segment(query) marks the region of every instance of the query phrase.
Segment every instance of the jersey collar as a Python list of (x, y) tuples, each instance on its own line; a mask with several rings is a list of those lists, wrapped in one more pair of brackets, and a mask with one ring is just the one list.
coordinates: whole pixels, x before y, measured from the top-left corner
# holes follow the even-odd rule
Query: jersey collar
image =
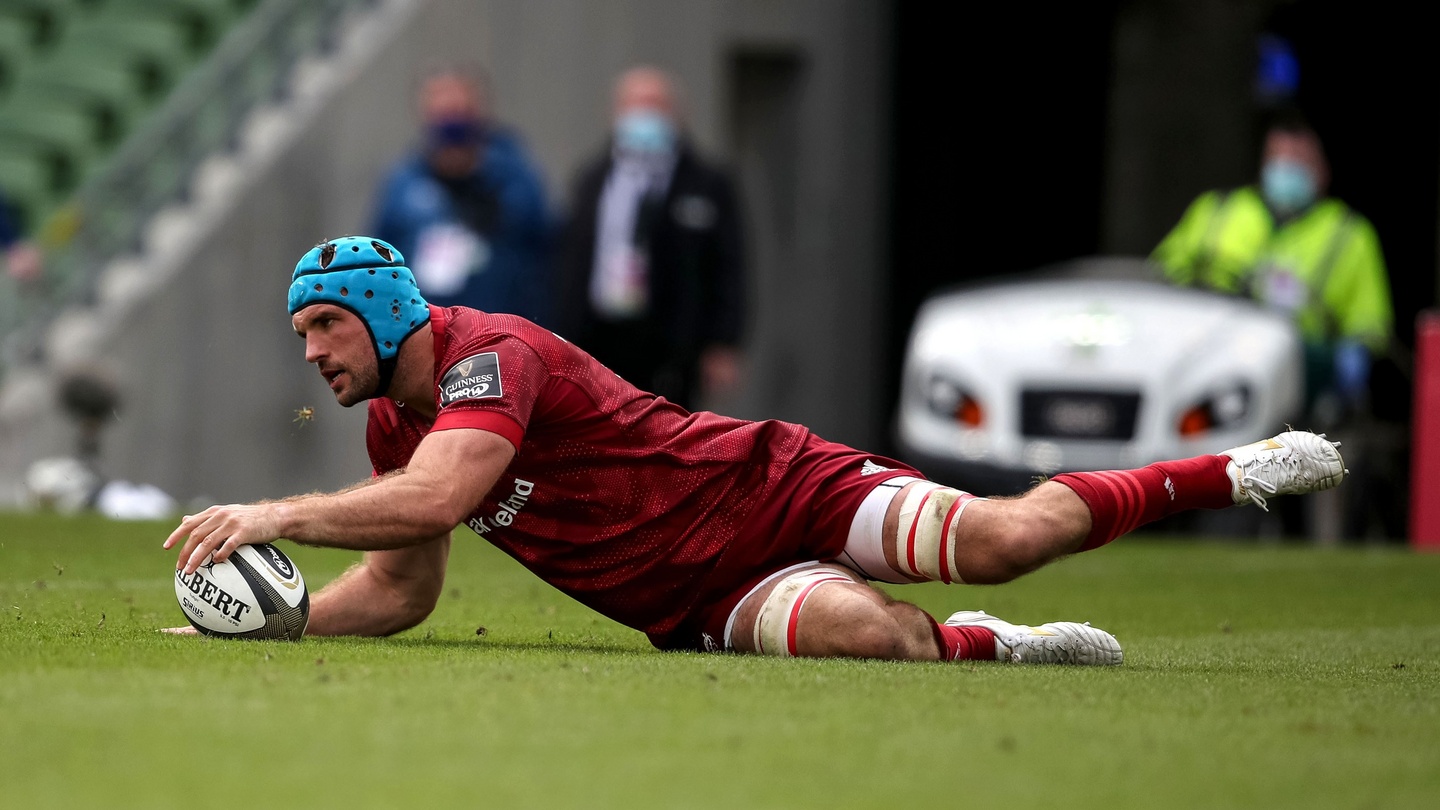
[(438, 363), (443, 354), (448, 328), (448, 312), (443, 308), (430, 304), (429, 308), (435, 358)]

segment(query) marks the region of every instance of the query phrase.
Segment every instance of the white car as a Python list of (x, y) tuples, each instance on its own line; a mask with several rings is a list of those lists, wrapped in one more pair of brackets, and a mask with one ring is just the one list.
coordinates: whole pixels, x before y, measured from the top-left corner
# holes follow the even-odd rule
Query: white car
[(1289, 319), (1246, 300), (1167, 284), (1141, 259), (1096, 258), (1073, 262), (1021, 280), (977, 285), (936, 294), (920, 308), (908, 345), (896, 431), (901, 457), (935, 479), (970, 491), (1000, 494), (1023, 491), (1038, 475), (1069, 471), (1133, 468), (1160, 460), (1215, 453), (1274, 434), (1302, 411), (1304, 369), (1301, 342)]

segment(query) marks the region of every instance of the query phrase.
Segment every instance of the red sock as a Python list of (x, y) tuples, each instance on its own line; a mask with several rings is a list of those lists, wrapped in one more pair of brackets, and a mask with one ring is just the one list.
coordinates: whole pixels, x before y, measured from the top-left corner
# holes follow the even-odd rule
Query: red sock
[(940, 624), (931, 616), (930, 619), (936, 640), (942, 652), (942, 660), (950, 661), (961, 660), (996, 660), (995, 635), (989, 628), (977, 626), (965, 626), (957, 627)]
[(1181, 511), (1200, 508), (1217, 509), (1233, 505), (1230, 480), (1224, 469), (1229, 460), (1227, 456), (1212, 455), (1183, 460), (1156, 463), (1137, 470), (1070, 473), (1058, 475), (1051, 479), (1072, 489), (1086, 504), (1092, 514), (1092, 528), (1079, 552), (1100, 547), (1140, 526)]

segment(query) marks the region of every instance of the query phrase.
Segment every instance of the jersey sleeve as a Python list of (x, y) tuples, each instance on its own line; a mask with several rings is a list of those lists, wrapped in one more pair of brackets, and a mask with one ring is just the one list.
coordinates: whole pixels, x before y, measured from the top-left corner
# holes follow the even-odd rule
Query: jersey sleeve
[(440, 370), (439, 410), (432, 431), (455, 429), (479, 429), (497, 433), (512, 443), (518, 450), (532, 414), (550, 379), (550, 371), (538, 353), (522, 340), (510, 334), (490, 334), (453, 352), (456, 359), (447, 361)]

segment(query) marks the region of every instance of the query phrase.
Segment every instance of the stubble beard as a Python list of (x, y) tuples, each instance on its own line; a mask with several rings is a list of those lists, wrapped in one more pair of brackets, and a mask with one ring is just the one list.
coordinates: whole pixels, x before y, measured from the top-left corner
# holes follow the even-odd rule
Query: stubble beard
[(351, 378), (351, 384), (340, 391), (336, 392), (337, 403), (344, 407), (348, 408), (375, 397), (378, 393), (379, 380), (378, 369), (375, 365), (368, 365), (361, 368), (347, 370)]

